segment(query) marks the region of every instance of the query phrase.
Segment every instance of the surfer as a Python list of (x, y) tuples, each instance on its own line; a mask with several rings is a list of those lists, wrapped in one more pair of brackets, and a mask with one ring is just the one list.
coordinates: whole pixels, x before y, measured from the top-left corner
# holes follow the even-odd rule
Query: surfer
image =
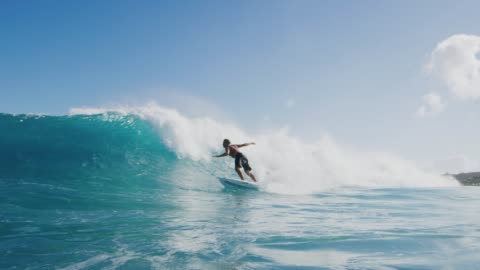
[(225, 147), (225, 153), (218, 155), (212, 157), (224, 157), (228, 155), (235, 159), (235, 170), (239, 176), (241, 180), (245, 180), (240, 169), (243, 167), (243, 168), (245, 172), (252, 180), (256, 182), (257, 181), (255, 177), (251, 172), (252, 168), (249, 165), (247, 157), (242, 153), (239, 150), (239, 148), (244, 147), (250, 145), (255, 145), (255, 143), (254, 142), (250, 143), (238, 144), (231, 144), (230, 140), (228, 139), (224, 139), (223, 144), (224, 149)]

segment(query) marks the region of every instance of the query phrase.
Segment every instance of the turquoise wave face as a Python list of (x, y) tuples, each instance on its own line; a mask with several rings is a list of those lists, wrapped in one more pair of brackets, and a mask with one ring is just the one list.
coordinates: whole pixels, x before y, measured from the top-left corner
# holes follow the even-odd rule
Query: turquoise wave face
[[(136, 116), (111, 113), (100, 115), (56, 116), (0, 115), (0, 172), (0, 179), (11, 189), (1, 189), (5, 192), (18, 194), (14, 196), (7, 196), (17, 204), (23, 206), (54, 207), (67, 202), (70, 207), (100, 207), (105, 204), (112, 204), (124, 202), (118, 199), (123, 195), (159, 186), (163, 174), (177, 160), (176, 156), (163, 145), (158, 135), (149, 124)], [(27, 183), (37, 183), (34, 189)], [(42, 192), (38, 192), (37, 188), (42, 188)], [(55, 196), (48, 196), (56, 193), (60, 193)], [(169, 187), (167, 183), (163, 188)]]
[(13, 178), (47, 177), (49, 178), (90, 177), (94, 175), (105, 177), (132, 177), (139, 173), (150, 172), (175, 160), (175, 155), (164, 146), (157, 135), (148, 123), (132, 115), (121, 115), (112, 113), (100, 115), (56, 116), (0, 115), (0, 145), (2, 150), (0, 154), (2, 177)]

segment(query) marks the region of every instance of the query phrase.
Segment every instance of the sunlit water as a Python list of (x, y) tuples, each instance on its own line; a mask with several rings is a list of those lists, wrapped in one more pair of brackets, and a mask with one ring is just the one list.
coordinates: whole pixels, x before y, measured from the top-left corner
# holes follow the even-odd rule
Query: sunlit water
[(346, 188), (335, 192), (312, 195), (280, 195), (236, 189), (225, 189), (213, 180), (208, 190), (194, 190), (175, 188), (166, 193), (159, 187), (127, 194), (118, 194), (102, 191), (91, 196), (105, 196), (104, 204), (97, 199), (94, 206), (78, 198), (80, 205), (70, 206), (69, 200), (78, 191), (37, 183), (11, 183), (7, 180), (2, 181), (2, 202), (0, 260), (1, 269), (221, 269), (478, 269), (480, 249), (480, 189), (471, 187), (432, 189), (364, 189)]

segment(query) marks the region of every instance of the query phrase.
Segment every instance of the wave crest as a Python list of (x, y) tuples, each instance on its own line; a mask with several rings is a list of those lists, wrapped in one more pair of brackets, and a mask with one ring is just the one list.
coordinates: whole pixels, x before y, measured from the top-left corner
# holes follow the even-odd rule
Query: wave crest
[[(263, 133), (251, 134), (232, 124), (218, 121), (208, 117), (188, 117), (179, 113), (176, 109), (163, 107), (151, 102), (145, 106), (137, 107), (91, 108), (78, 108), (70, 110), (71, 114), (94, 114), (112, 111), (125, 114), (134, 114), (152, 124), (156, 129), (162, 141), (180, 158), (188, 158), (195, 161), (206, 161), (211, 167), (212, 160), (210, 155), (223, 151), (221, 145), (223, 138), (228, 138), (234, 143), (239, 143), (255, 141), (258, 145), (241, 149), (249, 158), (255, 174), (260, 179), (265, 190), (280, 193), (313, 193), (344, 186), (379, 187), (430, 187), (453, 186), (459, 185), (456, 181), (448, 177), (434, 174), (421, 170), (412, 162), (389, 153), (378, 151), (367, 151), (349, 148), (341, 145), (332, 138), (324, 135), (312, 144), (290, 135), (286, 129)], [(225, 167), (225, 172), (215, 171), (216, 174), (233, 174), (233, 161), (231, 161), (229, 167)]]

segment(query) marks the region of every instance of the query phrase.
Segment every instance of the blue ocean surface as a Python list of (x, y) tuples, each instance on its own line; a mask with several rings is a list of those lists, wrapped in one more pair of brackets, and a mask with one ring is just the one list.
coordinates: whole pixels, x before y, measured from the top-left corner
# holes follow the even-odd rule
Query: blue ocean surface
[(105, 113), (90, 115), (52, 116), (0, 114), (0, 269), (378, 269), (480, 269), (480, 189), (476, 187), (457, 186), (447, 187), (368, 187), (340, 185), (336, 188), (309, 194), (279, 194), (264, 188), (258, 191), (224, 187), (216, 178), (232, 171), (221, 163), (182, 157), (171, 148), (163, 133), (142, 117), (132, 114)]

